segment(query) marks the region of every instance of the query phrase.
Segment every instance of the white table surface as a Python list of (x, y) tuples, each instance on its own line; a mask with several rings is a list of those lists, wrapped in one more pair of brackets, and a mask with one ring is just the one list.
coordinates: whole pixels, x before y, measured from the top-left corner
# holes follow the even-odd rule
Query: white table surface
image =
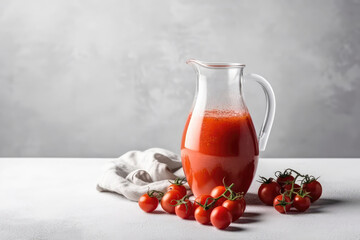
[(234, 223), (225, 231), (218, 230), (213, 227), (201, 225), (194, 221), (183, 220), (173, 215), (163, 214), (160, 206), (156, 214), (146, 214), (139, 209), (136, 202), (131, 202), (118, 195), (110, 193), (99, 193), (95, 188), (97, 178), (101, 172), (103, 165), (110, 159), (16, 158), (0, 158), (0, 240), (25, 239), (65, 239), (69, 240), (94, 239), (360, 239), (360, 176), (359, 171), (360, 159), (260, 159), (256, 175), (271, 176), (275, 170), (281, 170), (290, 167), (305, 173), (321, 176), (320, 180), (323, 186), (323, 196), (307, 213), (282, 215), (278, 213), (271, 207), (261, 205), (255, 194), (260, 183), (254, 181), (247, 196), (248, 205), (245, 214), (238, 223)]

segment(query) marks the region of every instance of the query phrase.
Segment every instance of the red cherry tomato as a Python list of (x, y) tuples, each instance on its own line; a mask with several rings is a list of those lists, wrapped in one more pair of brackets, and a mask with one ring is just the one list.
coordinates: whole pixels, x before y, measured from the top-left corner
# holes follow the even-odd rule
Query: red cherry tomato
[(275, 197), (280, 194), (281, 189), (280, 185), (276, 182), (272, 181), (272, 179), (270, 179), (261, 184), (261, 185), (258, 191), (258, 195), (260, 199), (264, 204), (269, 205), (271, 206), (273, 203)]
[(295, 178), (291, 175), (283, 174), (285, 175), (280, 175), (277, 179), (277, 184), (278, 182), (281, 187), (282, 187), (286, 184), (293, 181), (294, 179)]
[(210, 214), (212, 210), (212, 209), (205, 210), (203, 207), (200, 206), (195, 209), (194, 216), (197, 222), (198, 222), (205, 225), (206, 224), (210, 223)]
[(167, 191), (171, 191), (173, 190), (178, 191), (181, 195), (181, 197), (184, 197), (186, 195), (187, 191), (185, 187), (183, 185), (171, 184), (167, 189)]
[(322, 187), (320, 183), (316, 180), (312, 180), (312, 181), (303, 184), (303, 189), (305, 192), (309, 192), (309, 194), (311, 202), (314, 202), (319, 199), (322, 193)]
[(209, 204), (214, 201), (212, 196), (208, 195), (202, 195), (198, 196), (195, 200), (194, 205), (194, 209), (198, 208), (200, 206), (196, 203), (199, 203), (203, 205), (204, 205), (207, 199), (209, 199), (207, 203)]
[(185, 204), (186, 203), (178, 205), (175, 207), (175, 211), (176, 215), (183, 219), (188, 219), (189, 217), (193, 215), (193, 204), (188, 199), (184, 201), (187, 203)]
[(221, 205), (226, 208), (227, 208), (230, 213), (231, 213), (232, 217), (232, 222), (233, 222), (240, 218), (242, 215), (244, 211), (244, 207), (242, 205), (242, 201), (238, 200), (227, 200)]
[(296, 195), (294, 198), (293, 205), (299, 212), (303, 212), (307, 210), (310, 206), (311, 205), (311, 201), (309, 197), (305, 196), (306, 197), (299, 196), (301, 195)]
[[(296, 192), (293, 192), (290, 198), (292, 199), (290, 200), (293, 200), (295, 196), (297, 191), (299, 191), (301, 187), (297, 184), (295, 182), (294, 187), (294, 191)], [(289, 184), (285, 184), (283, 187), (283, 191), (285, 192), (286, 191), (290, 191), (292, 187), (292, 185), (290, 182)]]
[(140, 208), (144, 211), (148, 213), (152, 212), (157, 208), (159, 201), (155, 196), (149, 196), (149, 194), (147, 193), (145, 194), (143, 194), (139, 199), (138, 203)]
[(176, 200), (178, 200), (182, 198), (180, 193), (177, 191), (173, 190), (166, 193), (165, 194), (162, 198), (161, 201), (161, 205), (163, 209), (167, 212), (172, 214), (175, 213), (175, 206), (177, 202)]
[[(214, 188), (213, 188), (210, 194), (213, 198), (217, 198), (221, 196), (226, 190), (227, 189), (223, 186), (218, 186)], [(222, 204), (226, 199), (225, 197), (221, 197), (221, 198), (217, 200), (216, 204), (217, 206), (221, 206)], [(227, 196), (228, 196), (231, 194), (228, 192)]]
[(273, 202), (273, 205), (276, 210), (281, 213), (285, 213), (290, 210), (291, 206), (291, 199), (287, 196), (279, 195), (277, 196), (276, 196)]
[(217, 206), (219, 207), (214, 208), (212, 212), (211, 213), (210, 218), (212, 225), (219, 229), (223, 229), (227, 228), (230, 224), (232, 220), (232, 216), (228, 209), (222, 206)]

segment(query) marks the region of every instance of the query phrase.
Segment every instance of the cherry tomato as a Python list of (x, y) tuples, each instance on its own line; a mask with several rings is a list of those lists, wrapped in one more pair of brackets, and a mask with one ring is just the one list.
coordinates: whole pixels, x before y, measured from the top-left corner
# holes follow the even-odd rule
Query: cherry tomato
[(231, 213), (232, 217), (232, 222), (233, 222), (240, 218), (242, 215), (244, 211), (244, 207), (242, 205), (242, 201), (238, 200), (227, 200), (221, 205), (226, 208), (227, 208), (230, 213)]
[(311, 201), (309, 197), (306, 197), (308, 196), (303, 197), (297, 194), (294, 198), (293, 205), (299, 212), (303, 212), (307, 210), (310, 206), (311, 205)]
[(193, 215), (193, 204), (188, 199), (184, 201), (186, 202), (186, 203), (178, 205), (175, 207), (175, 211), (176, 215), (183, 219), (187, 219), (191, 216)]
[(178, 191), (181, 195), (181, 197), (184, 197), (186, 195), (187, 191), (185, 187), (183, 185), (171, 184), (167, 189), (167, 191), (171, 191), (174, 190)]
[(281, 189), (280, 185), (276, 182), (275, 182), (270, 179), (261, 184), (261, 185), (258, 191), (258, 195), (260, 199), (264, 204), (268, 205), (272, 205), (275, 197), (280, 194)]
[(316, 180), (312, 180), (312, 181), (303, 184), (303, 189), (305, 192), (309, 192), (309, 194), (311, 202), (314, 202), (319, 199), (322, 193), (322, 187), (320, 183)]
[(142, 210), (148, 213), (152, 212), (157, 208), (159, 201), (155, 196), (149, 196), (149, 194), (147, 193), (145, 194), (143, 194), (139, 199), (138, 203), (139, 205)]
[(280, 175), (277, 179), (277, 184), (278, 182), (281, 187), (282, 187), (286, 184), (293, 181), (294, 179), (295, 178), (291, 175), (284, 174), (286, 175)]
[[(299, 191), (301, 187), (297, 184), (295, 182), (294, 187), (294, 191), (296, 192), (293, 192), (290, 198), (292, 199), (290, 200), (293, 200), (295, 196), (297, 191)], [(284, 192), (286, 191), (290, 191), (292, 187), (292, 184), (290, 183), (288, 184), (287, 184), (283, 186), (283, 190)]]
[(276, 196), (273, 202), (273, 205), (276, 210), (281, 213), (285, 213), (290, 210), (291, 206), (291, 199), (287, 196), (279, 195), (277, 196)]
[(210, 214), (212, 210), (212, 209), (205, 210), (203, 207), (200, 206), (195, 209), (194, 216), (197, 222), (198, 222), (205, 225), (206, 224), (210, 223)]
[(197, 202), (203, 205), (204, 205), (207, 199), (209, 199), (207, 203), (209, 204), (213, 201), (214, 201), (212, 196), (208, 195), (202, 195), (198, 196), (195, 200), (194, 205), (194, 209), (198, 208), (200, 206), (197, 203)]
[[(221, 196), (226, 190), (227, 189), (223, 186), (218, 186), (214, 188), (213, 188), (210, 194), (213, 198), (217, 198)], [(216, 204), (217, 206), (221, 206), (222, 204), (226, 199), (225, 197), (221, 197), (221, 198), (217, 200)], [(227, 196), (231, 195), (230, 194), (230, 192), (228, 192)]]
[(232, 216), (228, 209), (222, 206), (217, 206), (219, 207), (214, 208), (212, 212), (211, 213), (210, 218), (212, 225), (219, 229), (223, 229), (227, 228), (230, 224), (232, 220)]
[(175, 213), (175, 206), (177, 202), (176, 200), (178, 200), (182, 198), (180, 193), (177, 191), (173, 190), (166, 193), (165, 194), (162, 198), (161, 201), (161, 205), (163, 209), (167, 212), (172, 214)]

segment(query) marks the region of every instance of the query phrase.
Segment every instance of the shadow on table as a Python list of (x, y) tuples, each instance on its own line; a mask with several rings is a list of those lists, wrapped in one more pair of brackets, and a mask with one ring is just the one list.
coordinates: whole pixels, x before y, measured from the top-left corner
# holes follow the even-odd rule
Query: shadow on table
[(223, 231), (233, 232), (246, 231), (246, 229), (235, 226), (230, 226), (225, 229)]
[(247, 193), (245, 196), (246, 204), (249, 205), (262, 205), (262, 206), (264, 205), (260, 200), (257, 194), (251, 193)]
[(156, 210), (150, 213), (151, 214), (156, 214), (154, 215), (164, 214), (168, 214), (166, 212), (158, 210)]
[[(326, 206), (333, 205), (346, 204), (347, 202), (346, 200), (342, 199), (335, 199), (325, 198), (321, 198), (311, 205), (313, 206)], [(264, 206), (264, 205), (260, 200), (257, 194), (251, 193), (247, 193), (245, 196), (245, 198), (247, 205), (259, 205)]]
[[(310, 208), (304, 213), (306, 214), (310, 214), (321, 213), (326, 212), (327, 207), (336, 205), (340, 205), (347, 204), (349, 201), (342, 199), (321, 198), (315, 202), (311, 204)], [(260, 200), (257, 194), (251, 193), (247, 193), (245, 197), (245, 198), (247, 205), (264, 206), (264, 205)], [(252, 222), (256, 222), (258, 220), (251, 218), (247, 219), (243, 218), (244, 223), (248, 223), (246, 221)], [(296, 210), (292, 209), (292, 210), (287, 213), (294, 214), (298, 213)], [(245, 213), (244, 215), (244, 216), (248, 213)]]
[(343, 205), (348, 203), (348, 201), (341, 199), (334, 199), (324, 198), (320, 198), (320, 199), (313, 203), (312, 203), (310, 207), (305, 213), (309, 214), (320, 213), (326, 212), (326, 208), (336, 205)]
[[(243, 228), (238, 225), (233, 225), (233, 223), (230, 223), (232, 224), (225, 229), (220, 230), (226, 232), (236, 232), (247, 231), (247, 229), (245, 228)], [(201, 226), (206, 227), (213, 228), (212, 224), (210, 223), (206, 224)]]
[(343, 199), (339, 200), (341, 199), (333, 199), (325, 198), (321, 198), (315, 202), (312, 206), (320, 206), (325, 207), (323, 206), (340, 205), (345, 204), (349, 201)]
[(258, 222), (262, 221), (260, 219), (261, 214), (259, 213), (252, 212), (248, 212), (246, 211), (239, 219), (234, 222), (234, 223), (239, 224), (249, 224)]
[[(301, 214), (311, 214), (324, 213), (328, 207), (336, 205), (343, 205), (348, 203), (348, 201), (341, 199), (334, 199), (324, 198), (320, 198), (320, 199), (313, 203), (311, 205), (309, 209), (303, 213)], [(297, 210), (292, 209), (288, 214), (298, 214), (299, 212), (295, 211)]]

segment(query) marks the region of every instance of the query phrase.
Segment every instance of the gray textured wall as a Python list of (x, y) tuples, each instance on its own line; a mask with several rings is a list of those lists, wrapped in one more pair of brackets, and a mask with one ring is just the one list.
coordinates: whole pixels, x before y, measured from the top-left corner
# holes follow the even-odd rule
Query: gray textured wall
[[(267, 150), (262, 156), (271, 157), (360, 157), (360, 1), (323, 0), (319, 1), (149, 1), (124, 1), (0, 0), (0, 156), (102, 156), (113, 157), (132, 149), (143, 149), (154, 146), (164, 147), (178, 152), (183, 127), (194, 93), (195, 76), (193, 70), (184, 63), (187, 58), (195, 58), (211, 61), (225, 61), (246, 62), (245, 72), (256, 72), (266, 77), (272, 84), (277, 97), (277, 114)], [(248, 82), (245, 86), (246, 100), (258, 129), (263, 117), (264, 101), (261, 88)]]

